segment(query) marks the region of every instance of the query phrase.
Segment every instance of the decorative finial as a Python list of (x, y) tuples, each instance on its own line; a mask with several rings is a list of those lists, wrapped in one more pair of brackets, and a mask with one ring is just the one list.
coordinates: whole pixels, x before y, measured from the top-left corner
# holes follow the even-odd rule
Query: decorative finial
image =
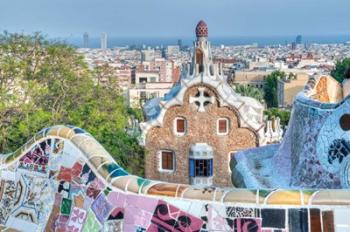
[(208, 28), (206, 23), (202, 20), (200, 20), (197, 25), (196, 28), (196, 36), (199, 37), (208, 37)]

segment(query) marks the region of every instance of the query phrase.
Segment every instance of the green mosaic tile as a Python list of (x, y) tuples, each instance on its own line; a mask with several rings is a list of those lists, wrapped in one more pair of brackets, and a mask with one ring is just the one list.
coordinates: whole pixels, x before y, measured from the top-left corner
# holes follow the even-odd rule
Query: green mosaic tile
[(87, 217), (83, 230), (83, 232), (88, 232), (99, 231), (101, 230), (101, 226), (96, 217), (95, 216), (95, 215), (91, 209), (89, 209)]
[(107, 187), (104, 189), (104, 193), (107, 197), (108, 195), (112, 190), (110, 187)]
[(144, 187), (150, 184), (152, 182), (149, 180), (141, 178), (137, 178), (137, 183), (139, 187), (143, 185), (143, 187)]
[(260, 189), (259, 192), (259, 196), (262, 197), (266, 198), (272, 191), (275, 191), (271, 189)]
[(61, 214), (66, 215), (70, 215), (71, 212), (72, 200), (65, 198), (62, 199), (61, 208)]

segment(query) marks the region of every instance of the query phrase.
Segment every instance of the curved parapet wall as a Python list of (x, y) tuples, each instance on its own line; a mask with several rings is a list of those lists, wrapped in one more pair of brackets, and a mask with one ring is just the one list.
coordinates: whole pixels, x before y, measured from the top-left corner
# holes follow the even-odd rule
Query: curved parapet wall
[(20, 149), (13, 153), (1, 156), (0, 173), (0, 228), (23, 231), (219, 231), (323, 231), (332, 231), (338, 224), (343, 227), (350, 223), (343, 217), (349, 213), (347, 208), (350, 204), (350, 190), (265, 190), (202, 188), (196, 188), (186, 185), (167, 183), (144, 179), (126, 172), (91, 135), (78, 128), (62, 126), (55, 126), (41, 131)]
[(251, 188), (288, 188), (301, 189), (314, 188), (337, 189), (350, 188), (350, 143), (350, 96), (342, 98), (342, 86), (330, 76), (311, 77), (304, 90), (297, 95), (295, 99), (291, 116), (287, 131), (281, 143), (279, 144), (243, 151), (235, 155), (231, 163), (231, 167), (233, 171), (232, 180), (235, 186), (245, 186)]
[[(346, 99), (340, 103), (335, 104), (327, 103), (321, 104), (320, 103), (305, 97), (304, 93), (299, 93), (294, 104), (293, 114), (286, 140), (273, 160), (275, 165), (281, 163), (281, 160), (286, 160), (286, 154), (291, 161), (288, 178), (290, 186), (305, 188), (350, 188), (349, 170), (350, 164), (347, 156), (350, 152), (350, 133), (347, 132), (346, 125), (350, 123), (348, 116), (350, 112), (350, 99)], [(279, 173), (287, 171), (279, 169)], [(284, 145), (289, 144), (289, 147)]]

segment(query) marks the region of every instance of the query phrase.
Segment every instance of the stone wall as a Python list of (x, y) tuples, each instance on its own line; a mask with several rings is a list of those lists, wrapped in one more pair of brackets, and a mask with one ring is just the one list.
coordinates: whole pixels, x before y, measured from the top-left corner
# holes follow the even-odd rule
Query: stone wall
[[(174, 106), (167, 110), (164, 119), (162, 127), (156, 127), (149, 130), (146, 139), (146, 148), (147, 152), (145, 164), (145, 170), (147, 178), (178, 183), (189, 183), (189, 153), (190, 147), (196, 143), (206, 143), (213, 147), (214, 153), (213, 183), (217, 186), (232, 186), (230, 179), (229, 161), (230, 161), (229, 155), (232, 151), (236, 151), (257, 146), (258, 140), (257, 135), (251, 129), (245, 128), (240, 128), (240, 122), (237, 110), (226, 107), (219, 107), (219, 104), (216, 91), (206, 86), (206, 91), (212, 96), (216, 96), (216, 100), (214, 104), (210, 104), (205, 107), (206, 112), (198, 112), (195, 104), (189, 104), (189, 97), (196, 95), (199, 84), (188, 89), (184, 97), (184, 104), (181, 106)], [(158, 151), (165, 149), (175, 151), (175, 159), (176, 167), (174, 173), (166, 173), (159, 171), (159, 163)], [(187, 133), (183, 136), (176, 136), (174, 133), (174, 122), (175, 118), (180, 116), (186, 118), (187, 124)], [(217, 135), (217, 118), (230, 118), (230, 129), (228, 135)]]

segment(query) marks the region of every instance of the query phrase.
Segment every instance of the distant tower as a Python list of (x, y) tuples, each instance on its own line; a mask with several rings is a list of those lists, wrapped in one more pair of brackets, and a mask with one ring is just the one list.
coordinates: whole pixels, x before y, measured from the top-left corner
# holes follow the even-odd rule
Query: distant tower
[(302, 37), (303, 36), (299, 35), (296, 37), (296, 42), (295, 40), (296, 44), (302, 44)]
[(180, 39), (179, 38), (177, 43), (181, 51), (182, 47), (182, 40)]
[(291, 45), (293, 51), (294, 50), (296, 49), (296, 42), (292, 42), (292, 47)]
[(89, 46), (89, 35), (86, 31), (83, 36), (83, 38), (84, 44), (83, 42), (84, 48), (88, 48)]
[(106, 33), (102, 33), (101, 38), (101, 49), (106, 50), (107, 48), (107, 34)]

